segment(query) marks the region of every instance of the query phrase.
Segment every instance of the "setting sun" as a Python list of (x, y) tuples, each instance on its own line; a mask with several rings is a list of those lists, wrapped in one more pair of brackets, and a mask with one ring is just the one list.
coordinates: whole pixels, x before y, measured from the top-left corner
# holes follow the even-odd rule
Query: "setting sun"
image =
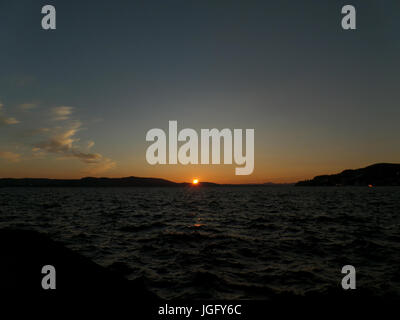
[(199, 180), (197, 179), (193, 179), (192, 183), (195, 185), (199, 183)]

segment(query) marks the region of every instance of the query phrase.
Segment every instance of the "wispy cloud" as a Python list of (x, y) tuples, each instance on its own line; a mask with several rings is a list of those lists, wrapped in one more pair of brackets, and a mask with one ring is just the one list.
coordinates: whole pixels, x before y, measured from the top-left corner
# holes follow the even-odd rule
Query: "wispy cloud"
[(5, 125), (11, 125), (19, 123), (19, 122), (16, 118), (12, 117), (6, 117), (2, 115), (0, 115), (0, 124)]
[(0, 151), (0, 158), (4, 159), (8, 161), (15, 162), (19, 162), (21, 159), (21, 155), (13, 152), (5, 151)]
[(22, 104), (21, 104), (17, 107), (20, 109), (26, 111), (33, 109), (37, 107), (37, 104), (33, 103), (24, 103)]
[[(78, 152), (72, 144), (80, 139), (74, 137), (81, 127), (81, 123), (78, 121), (74, 121), (69, 127), (65, 128), (60, 128), (60, 127), (50, 130), (50, 136), (45, 140), (39, 143), (35, 144), (35, 147), (48, 152), (61, 154), (64, 156), (70, 156)], [(47, 131), (41, 131), (42, 133)]]
[[(45, 132), (49, 133), (46, 139), (34, 145), (33, 153), (39, 153), (43, 154), (43, 152), (55, 154), (59, 155), (58, 159), (75, 158), (87, 164), (88, 166), (86, 171), (93, 174), (105, 171), (115, 167), (116, 163), (110, 159), (104, 157), (98, 153), (93, 153), (83, 152), (76, 144), (80, 141), (76, 136), (82, 125), (80, 121), (74, 121), (64, 128), (58, 127)], [(95, 142), (89, 141), (88, 147), (93, 147)]]
[(42, 127), (43, 128), (38, 128), (30, 131), (31, 134), (41, 134), (46, 133), (51, 131), (51, 129), (50, 128)]
[(37, 147), (33, 148), (32, 149), (32, 157), (35, 159), (44, 159), (46, 155), (46, 153), (39, 148), (35, 148)]
[(58, 121), (68, 120), (73, 111), (74, 108), (69, 106), (60, 106), (58, 107), (54, 107), (51, 111), (51, 115), (52, 113), (53, 120)]
[(19, 122), (16, 118), (12, 117), (9, 117), (5, 116), (3, 110), (4, 110), (4, 106), (0, 101), (0, 125), (11, 125), (19, 123)]
[(87, 148), (90, 149), (95, 145), (95, 142), (93, 141), (88, 141)]
[[(96, 143), (92, 139), (81, 142), (78, 134), (83, 129), (81, 121), (69, 119), (76, 109), (74, 107), (66, 106), (61, 106), (50, 109), (50, 117), (45, 117), (36, 128), (25, 129), (19, 137), (28, 140), (22, 145), (31, 147), (27, 150), (25, 149), (26, 154), (22, 154), (6, 151), (0, 152), (0, 158), (15, 162), (21, 161), (26, 155), (27, 159), (44, 159), (51, 155), (56, 155), (55, 159), (63, 160), (68, 159), (75, 159), (80, 161), (86, 165), (82, 170), (85, 174), (96, 175), (108, 170), (112, 169), (116, 166), (116, 162), (106, 157), (99, 153), (91, 152)], [(0, 101), (0, 125), (9, 125), (19, 123), (17, 119), (13, 117), (6, 116), (4, 106)], [(19, 110), (30, 110), (36, 107), (36, 103), (26, 103), (18, 106)], [(57, 121), (56, 125), (53, 121)]]

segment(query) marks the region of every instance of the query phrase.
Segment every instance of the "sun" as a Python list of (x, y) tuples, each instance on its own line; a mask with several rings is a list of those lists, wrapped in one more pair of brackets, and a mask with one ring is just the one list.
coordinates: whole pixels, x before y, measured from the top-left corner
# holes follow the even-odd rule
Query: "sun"
[(193, 179), (192, 183), (193, 185), (197, 185), (199, 182), (199, 180), (197, 179)]

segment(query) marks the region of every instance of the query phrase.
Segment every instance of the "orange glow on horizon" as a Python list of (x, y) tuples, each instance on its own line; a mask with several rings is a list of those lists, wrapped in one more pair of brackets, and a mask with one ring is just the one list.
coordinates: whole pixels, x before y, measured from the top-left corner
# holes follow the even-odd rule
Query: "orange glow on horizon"
[(193, 179), (192, 183), (193, 185), (197, 185), (199, 182), (199, 180), (197, 179)]
[[(357, 162), (346, 164), (341, 163), (336, 165), (314, 164), (311, 166), (295, 166), (291, 163), (269, 164), (260, 165), (256, 167), (254, 173), (247, 176), (242, 175), (236, 176), (232, 166), (198, 166), (194, 165), (182, 166), (153, 166), (142, 164), (140, 161), (133, 164), (129, 161), (118, 161), (118, 167), (96, 173), (88, 172), (88, 168), (77, 161), (69, 161), (49, 158), (51, 159), (35, 159), (27, 161), (21, 160), (18, 162), (5, 162), (0, 159), (0, 178), (39, 178), (62, 179), (79, 179), (85, 177), (97, 177), (120, 178), (133, 176), (137, 177), (158, 178), (167, 180), (178, 183), (188, 183), (193, 186), (199, 186), (204, 182), (208, 182), (220, 184), (261, 184), (270, 182), (273, 183), (294, 183), (298, 181), (311, 179), (317, 175), (330, 174), (334, 174), (342, 171), (347, 168), (359, 168), (367, 166), (370, 163), (362, 162)], [(193, 183), (195, 179), (198, 180), (198, 184)], [(194, 171), (196, 176), (192, 177)]]

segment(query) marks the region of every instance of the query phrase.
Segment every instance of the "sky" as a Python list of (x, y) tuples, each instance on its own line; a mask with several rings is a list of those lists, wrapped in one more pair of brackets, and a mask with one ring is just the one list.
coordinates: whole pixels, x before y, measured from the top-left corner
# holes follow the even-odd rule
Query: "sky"
[[(380, 162), (400, 162), (400, 107), (400, 61), (400, 1), (351, 1), (357, 11), (357, 30), (341, 29), (341, 8), (349, 2), (328, 0), (302, 1), (18, 1), (4, 0), (0, 5), (0, 177), (80, 178), (86, 176), (120, 177), (125, 176), (158, 177), (180, 182), (198, 178), (202, 181), (235, 183), (291, 182)], [(198, 131), (203, 128), (255, 129), (254, 173), (246, 176), (235, 176), (235, 165), (151, 165), (146, 162), (146, 150), (150, 143), (145, 140), (147, 131), (153, 128), (168, 129), (168, 120), (178, 120), (178, 129), (192, 128)], [(56, 7), (56, 30), (42, 30), (41, 25), (41, 6), (50, 4)]]

